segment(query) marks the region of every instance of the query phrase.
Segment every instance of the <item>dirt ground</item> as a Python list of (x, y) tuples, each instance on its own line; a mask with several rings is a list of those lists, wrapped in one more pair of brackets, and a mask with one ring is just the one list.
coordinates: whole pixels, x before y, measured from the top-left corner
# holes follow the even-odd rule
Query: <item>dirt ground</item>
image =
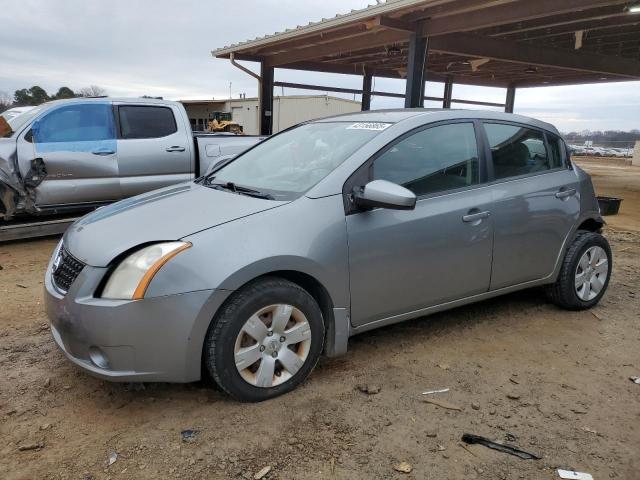
[[(266, 465), (272, 467), (266, 479), (555, 479), (557, 467), (592, 473), (594, 478), (640, 479), (640, 387), (628, 379), (640, 373), (640, 168), (625, 166), (623, 162), (584, 159), (578, 161), (593, 174), (598, 194), (624, 197), (620, 216), (608, 218), (607, 234), (614, 251), (614, 268), (609, 290), (598, 307), (586, 312), (564, 312), (547, 303), (539, 290), (527, 291), (352, 337), (346, 357), (322, 360), (308, 381), (293, 393), (261, 404), (241, 404), (231, 400), (205, 382), (187, 385), (153, 384), (114, 384), (94, 379), (73, 367), (60, 353), (51, 338), (42, 306), (42, 276), (56, 238), (0, 245), (0, 479), (202, 479), (251, 478)], [(525, 460), (478, 445), (461, 447), (462, 433), (474, 433), (505, 442), (507, 435), (522, 449), (542, 456), (541, 460)], [(428, 396), (461, 407), (459, 412), (423, 402), (422, 391), (450, 387), (450, 392)], [(189, 443), (181, 440), (181, 431), (188, 429), (199, 431)], [(393, 470), (401, 462), (408, 462), (414, 470), (407, 474)], [(367, 385), (374, 394), (360, 392), (358, 385)], [(108, 467), (109, 456), (117, 459)]]

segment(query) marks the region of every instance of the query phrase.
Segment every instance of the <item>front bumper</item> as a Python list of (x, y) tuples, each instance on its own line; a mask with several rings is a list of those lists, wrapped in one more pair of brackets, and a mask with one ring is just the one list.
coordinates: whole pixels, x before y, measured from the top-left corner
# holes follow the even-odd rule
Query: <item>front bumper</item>
[(133, 301), (113, 300), (94, 298), (94, 294), (107, 269), (86, 266), (66, 294), (62, 294), (51, 282), (51, 264), (45, 274), (45, 307), (54, 340), (69, 360), (92, 375), (111, 381), (150, 381), (187, 382), (199, 380), (201, 375), (202, 347), (208, 326), (216, 311), (230, 292), (222, 290), (205, 290)]

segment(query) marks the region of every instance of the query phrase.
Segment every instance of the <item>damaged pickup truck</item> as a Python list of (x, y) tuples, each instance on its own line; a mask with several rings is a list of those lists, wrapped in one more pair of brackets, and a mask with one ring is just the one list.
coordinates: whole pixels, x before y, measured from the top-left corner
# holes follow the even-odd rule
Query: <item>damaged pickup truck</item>
[(0, 117), (0, 219), (9, 220), (18, 215), (43, 215), (90, 210), (121, 199), (173, 184), (192, 180), (208, 172), (213, 166), (231, 158), (261, 141), (264, 137), (235, 135), (222, 133), (193, 134), (184, 106), (177, 102), (155, 99), (84, 98), (49, 102), (8, 120)]

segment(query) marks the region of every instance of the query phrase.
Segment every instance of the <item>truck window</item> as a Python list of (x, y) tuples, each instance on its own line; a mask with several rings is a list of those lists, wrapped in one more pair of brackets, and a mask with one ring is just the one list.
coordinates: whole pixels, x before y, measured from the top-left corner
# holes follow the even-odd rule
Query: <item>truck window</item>
[(159, 106), (118, 106), (120, 129), (120, 136), (124, 139), (133, 139), (156, 138), (164, 137), (172, 134), (177, 131), (177, 125), (171, 108)]
[(32, 128), (33, 136), (36, 144), (42, 144), (99, 141), (115, 139), (115, 130), (112, 111), (110, 104), (96, 103), (78, 104), (74, 103), (54, 110), (37, 120)]

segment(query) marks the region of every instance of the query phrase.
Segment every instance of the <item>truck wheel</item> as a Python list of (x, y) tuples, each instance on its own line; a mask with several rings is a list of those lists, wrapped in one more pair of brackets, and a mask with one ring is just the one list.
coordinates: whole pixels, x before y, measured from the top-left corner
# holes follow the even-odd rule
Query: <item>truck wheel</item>
[(251, 283), (234, 294), (215, 317), (208, 331), (204, 347), (204, 362), (209, 372), (219, 386), (229, 394), (240, 401), (257, 402), (272, 398), (290, 391), (305, 380), (316, 364), (322, 350), (324, 339), (324, 325), (321, 311), (313, 297), (299, 286), (283, 279), (271, 277)]
[(612, 265), (612, 258), (610, 246), (605, 237), (598, 233), (587, 231), (579, 231), (566, 253), (557, 281), (548, 287), (547, 293), (551, 301), (560, 307), (571, 310), (580, 310), (590, 308), (598, 303), (606, 291), (610, 277)]

